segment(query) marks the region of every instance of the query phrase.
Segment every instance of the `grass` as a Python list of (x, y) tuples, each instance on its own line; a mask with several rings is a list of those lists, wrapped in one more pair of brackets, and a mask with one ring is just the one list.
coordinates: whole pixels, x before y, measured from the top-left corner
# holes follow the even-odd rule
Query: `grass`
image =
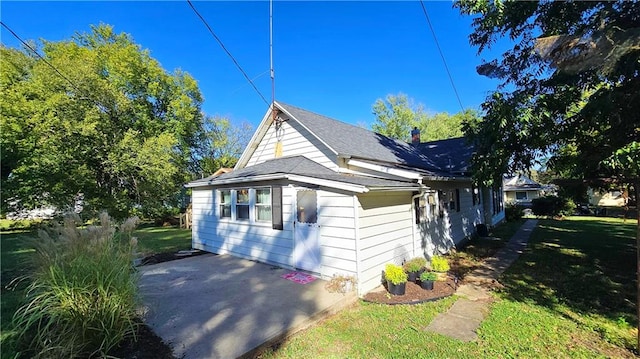
[[(24, 291), (29, 283), (25, 281), (14, 283), (15, 278), (28, 274), (26, 264), (36, 251), (28, 243), (27, 239), (38, 236), (34, 231), (22, 230), (0, 231), (0, 267), (1, 271), (0, 320), (0, 346), (4, 349), (0, 350), (0, 358), (13, 358), (13, 353), (8, 349), (7, 339), (16, 332), (12, 327), (12, 318), (24, 298)], [(133, 233), (138, 239), (138, 245), (139, 251), (146, 255), (151, 254), (176, 251), (191, 248), (191, 230), (168, 227), (145, 227), (137, 230)]]
[(504, 222), (498, 226), (491, 229), (488, 237), (476, 237), (470, 240), (462, 250), (458, 251), (453, 251), (447, 256), (452, 267), (451, 272), (460, 278), (464, 278), (465, 275), (479, 266), (482, 260), (495, 254), (499, 249), (504, 247), (505, 245), (527, 219), (522, 219), (516, 221), (508, 222)]
[[(631, 349), (635, 340), (637, 319), (635, 315), (635, 221), (595, 217), (571, 217), (562, 221), (540, 220), (538, 228), (533, 232), (528, 249), (500, 279), (506, 288), (495, 295), (495, 301), (478, 331), (479, 337), (477, 341), (466, 343), (423, 330), (437, 314), (445, 312), (454, 302), (455, 298), (417, 305), (389, 306), (360, 302), (348, 309), (292, 337), (286, 342), (263, 353), (262, 358), (397, 358), (434, 357), (467, 358), (487, 357), (496, 358), (586, 358), (635, 357)], [(501, 235), (508, 238), (518, 226), (506, 224)]]
[(140, 251), (146, 254), (150, 254), (171, 252), (175, 252), (180, 250), (191, 249), (191, 229), (182, 229), (170, 227), (147, 227), (136, 230), (135, 235), (138, 239), (138, 246)]

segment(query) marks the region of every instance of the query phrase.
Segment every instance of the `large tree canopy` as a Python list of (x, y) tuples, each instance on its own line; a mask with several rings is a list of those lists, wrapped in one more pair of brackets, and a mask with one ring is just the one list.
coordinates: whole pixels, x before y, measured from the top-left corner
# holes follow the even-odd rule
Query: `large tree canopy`
[(415, 127), (421, 130), (421, 141), (432, 141), (463, 136), (462, 123), (466, 121), (471, 121), (478, 116), (477, 112), (470, 110), (466, 110), (462, 112), (451, 115), (445, 112), (430, 114), (425, 110), (423, 104), (415, 104), (414, 100), (410, 98), (405, 94), (401, 93), (395, 95), (391, 94), (387, 95), (385, 99), (377, 99), (372, 108), (376, 120), (372, 126), (373, 131), (395, 139), (406, 141), (410, 141), (410, 132)]
[(48, 203), (63, 207), (72, 205), (78, 196), (83, 195), (85, 206), (95, 209), (107, 209), (116, 215), (124, 215), (134, 207), (150, 213), (172, 201), (198, 163), (193, 153), (202, 135), (201, 95), (195, 80), (190, 75), (178, 70), (170, 74), (127, 34), (116, 34), (109, 25), (92, 26), (92, 32), (77, 34), (72, 40), (56, 42), (41, 41), (44, 61), (27, 49), (0, 48), (1, 54), (0, 94), (2, 162), (1, 173), (4, 209), (8, 202), (17, 199), (21, 205), (27, 207)]
[[(477, 178), (487, 183), (500, 181), (503, 173), (527, 169), (542, 157), (550, 155), (549, 165), (551, 169), (585, 181), (597, 181), (604, 178), (635, 184), (636, 203), (640, 203), (640, 125), (640, 4), (636, 1), (540, 1), (462, 0), (455, 4), (462, 13), (474, 16), (471, 43), (479, 47), (480, 53), (501, 37), (509, 37), (515, 45), (500, 57), (478, 66), (478, 72), (502, 80), (501, 87), (483, 103), (484, 119), (465, 123), (465, 132), (475, 140), (478, 149), (473, 162)], [(637, 235), (638, 300), (640, 301), (640, 216), (639, 212)], [(636, 315), (640, 318), (640, 303)], [(640, 349), (640, 330), (637, 343)]]
[(478, 152), (475, 163), (478, 177), (485, 182), (500, 181), (502, 173), (529, 169), (541, 156), (552, 155), (549, 165), (585, 179), (607, 177), (621, 173), (605, 162), (621, 150), (640, 140), (640, 50), (639, 41), (640, 7), (637, 2), (622, 1), (608, 2), (561, 2), (465, 1), (455, 3), (462, 13), (473, 15), (474, 32), (470, 35), (470, 43), (479, 47), (479, 52), (490, 47), (498, 38), (507, 37), (514, 41), (514, 46), (499, 58), (481, 64), (478, 68), (479, 73), (502, 80), (501, 87), (483, 103), (484, 119), (467, 123), (465, 131), (478, 142)]

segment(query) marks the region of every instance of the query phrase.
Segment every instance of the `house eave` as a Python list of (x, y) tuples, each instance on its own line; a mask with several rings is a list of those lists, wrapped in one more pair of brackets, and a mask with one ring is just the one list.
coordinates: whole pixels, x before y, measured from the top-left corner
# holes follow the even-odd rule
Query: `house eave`
[(405, 179), (415, 180), (419, 180), (423, 178), (423, 176), (416, 172), (402, 169), (395, 168), (383, 165), (360, 160), (351, 158), (345, 160), (348, 166), (349, 165), (369, 170), (382, 173), (382, 174), (389, 175)]
[(274, 174), (272, 175), (264, 175), (245, 177), (240, 177), (204, 182), (188, 183), (184, 186), (187, 188), (194, 188), (213, 187), (239, 184), (260, 182), (267, 181), (286, 180), (294, 182), (304, 183), (312, 185), (342, 190), (357, 193), (365, 193), (370, 190), (366, 186), (330, 180), (316, 178), (308, 176), (288, 174)]

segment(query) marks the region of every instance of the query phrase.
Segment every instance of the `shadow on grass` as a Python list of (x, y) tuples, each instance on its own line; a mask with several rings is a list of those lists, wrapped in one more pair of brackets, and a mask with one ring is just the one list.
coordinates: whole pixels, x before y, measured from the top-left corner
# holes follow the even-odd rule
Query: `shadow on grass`
[[(631, 331), (630, 325), (637, 326), (637, 319), (635, 312), (636, 295), (635, 258), (635, 223), (613, 223), (596, 218), (588, 219), (583, 218), (567, 220), (541, 220), (532, 235), (527, 249), (518, 261), (502, 276), (501, 281), (505, 286), (503, 296), (518, 301), (534, 303), (545, 307), (577, 322), (592, 327), (595, 331), (606, 330), (608, 323), (592, 325), (589, 318), (597, 318), (609, 320), (611, 325), (623, 331)], [(620, 343), (629, 347), (628, 339)]]

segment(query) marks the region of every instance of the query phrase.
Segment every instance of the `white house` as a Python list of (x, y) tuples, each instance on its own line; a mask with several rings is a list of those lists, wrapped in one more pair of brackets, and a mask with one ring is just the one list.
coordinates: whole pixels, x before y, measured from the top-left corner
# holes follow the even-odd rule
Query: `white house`
[(531, 205), (532, 200), (541, 196), (543, 185), (521, 174), (511, 177), (507, 177), (503, 179), (503, 185), (504, 199), (506, 203), (525, 205)]
[(276, 101), (267, 112), (233, 171), (190, 182), (186, 186), (192, 188), (193, 226), (193, 247), (220, 254), (227, 254), (293, 269), (303, 270), (323, 278), (338, 274), (356, 276), (358, 283), (358, 294), (362, 295), (380, 284), (384, 264), (391, 262), (400, 263), (409, 258), (443, 253), (474, 235), (477, 224), (494, 225), (504, 218), (502, 189), (479, 189), (473, 185), (468, 172), (468, 162), (473, 148), (461, 138), (424, 143), (409, 144), (299, 108)]

